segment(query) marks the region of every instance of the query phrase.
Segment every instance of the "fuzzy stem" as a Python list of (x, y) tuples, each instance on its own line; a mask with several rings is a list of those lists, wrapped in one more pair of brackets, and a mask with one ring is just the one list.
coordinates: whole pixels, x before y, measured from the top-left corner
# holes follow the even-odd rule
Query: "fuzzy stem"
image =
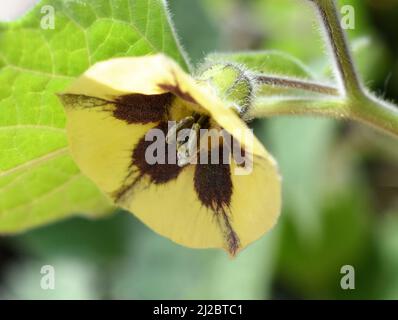
[(257, 118), (288, 115), (306, 115), (339, 118), (349, 118), (350, 114), (349, 110), (345, 106), (345, 101), (338, 99), (334, 100), (324, 99), (311, 99), (296, 97), (279, 97), (275, 98), (268, 98), (258, 99), (254, 105), (251, 108), (247, 118)]
[(262, 75), (258, 75), (254, 77), (256, 78), (257, 83), (270, 86), (303, 90), (318, 93), (327, 95), (338, 96), (340, 92), (336, 88), (329, 86), (317, 83), (299, 79), (293, 79), (281, 77), (277, 77)]
[(355, 69), (355, 65), (352, 58), (347, 40), (346, 35), (341, 26), (341, 20), (334, 0), (310, 0), (315, 6), (318, 12), (324, 28), (328, 44), (331, 48), (331, 50), (338, 73), (338, 80), (341, 84), (343, 90), (344, 89), (343, 93), (349, 96), (358, 95), (362, 95), (363, 91), (361, 82)]
[(362, 122), (392, 135), (398, 138), (398, 107), (394, 105), (381, 100), (370, 94), (365, 94), (364, 96), (356, 99), (349, 100), (348, 103), (351, 113), (353, 119)]
[[(397, 137), (398, 137), (398, 107), (383, 101), (368, 93), (362, 84), (356, 72), (354, 63), (351, 56), (345, 33), (340, 24), (340, 19), (335, 2), (335, 0), (308, 0), (312, 2), (319, 12), (320, 19), (325, 29), (326, 38), (329, 45), (337, 67), (338, 80), (341, 82), (343, 91), (339, 98), (328, 99), (324, 96), (322, 99), (316, 98), (276, 98), (258, 97), (248, 114), (251, 118), (272, 116), (273, 115), (315, 115), (336, 118), (343, 118), (355, 120), (366, 124)], [(314, 84), (308, 85), (283, 82), (281, 84), (291, 87), (297, 85), (308, 87), (317, 90), (323, 86)]]
[(343, 98), (328, 99), (324, 98), (301, 98), (297, 97), (261, 98), (257, 99), (247, 115), (247, 118), (257, 118), (287, 115), (297, 115), (318, 116), (339, 119), (347, 119), (355, 120), (373, 127), (379, 130), (392, 135), (398, 138), (398, 110), (395, 106), (379, 101), (376, 97), (368, 96), (367, 98), (351, 100), (347, 100)]

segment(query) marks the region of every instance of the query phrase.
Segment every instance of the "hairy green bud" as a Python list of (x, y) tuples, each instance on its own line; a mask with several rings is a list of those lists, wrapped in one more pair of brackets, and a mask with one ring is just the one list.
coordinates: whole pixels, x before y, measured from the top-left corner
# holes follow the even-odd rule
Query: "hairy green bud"
[(233, 103), (240, 115), (245, 114), (253, 101), (255, 88), (255, 82), (248, 71), (238, 65), (230, 63), (218, 63), (211, 66), (203, 72), (199, 78), (200, 81), (206, 81), (216, 89), (218, 96)]

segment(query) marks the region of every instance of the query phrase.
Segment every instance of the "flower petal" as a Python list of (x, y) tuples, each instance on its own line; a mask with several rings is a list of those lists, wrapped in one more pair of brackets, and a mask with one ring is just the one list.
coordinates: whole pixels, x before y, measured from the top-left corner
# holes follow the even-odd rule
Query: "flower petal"
[[(206, 202), (198, 196), (194, 183), (196, 167), (191, 165), (185, 168), (176, 179), (165, 184), (157, 185), (150, 183), (149, 179), (144, 180), (126, 195), (120, 205), (132, 212), (143, 222), (156, 232), (182, 245), (194, 248), (223, 248), (233, 256), (238, 252), (270, 230), (276, 222), (280, 212), (281, 202), (281, 195), (279, 175), (270, 164), (263, 159), (259, 158), (254, 160), (253, 172), (249, 175), (234, 175), (234, 170), (238, 167), (232, 162), (231, 171), (232, 192), (229, 205), (225, 207), (225, 216), (210, 206), (206, 206)], [(227, 186), (221, 187), (215, 180), (220, 177), (215, 176), (207, 181), (207, 188), (213, 190), (216, 184), (219, 188), (219, 192), (229, 193), (231, 190), (224, 190)], [(224, 183), (225, 179), (221, 179), (220, 183)], [(206, 189), (206, 183), (202, 187)]]
[[(96, 183), (99, 188), (106, 193), (110, 193), (114, 192), (120, 188), (126, 178), (131, 164), (131, 157), (132, 151), (138, 142), (145, 134), (149, 130), (158, 124), (157, 123), (137, 124), (128, 123), (125, 119), (121, 119), (114, 116), (115, 105), (109, 102), (103, 100), (90, 98), (79, 95), (64, 95), (60, 99), (64, 102), (67, 118), (67, 122), (66, 127), (70, 150), (73, 157), (82, 172)], [(91, 100), (90, 105), (86, 105), (88, 100)]]
[(146, 56), (116, 58), (95, 64), (68, 88), (67, 93), (82, 94), (82, 87), (85, 95), (106, 99), (111, 99), (118, 96), (136, 93), (149, 95), (160, 94), (170, 92), (191, 104), (192, 109), (200, 105), (200, 112), (210, 114), (215, 121), (223, 128), (235, 136), (241, 145), (245, 146), (249, 138), (252, 142), (253, 154), (263, 157), (272, 162), (274, 161), (254, 135), (250, 134), (250, 137), (242, 136), (241, 132), (248, 132), (246, 124), (242, 121), (228, 102), (220, 100), (216, 94), (215, 89), (205, 83), (199, 83), (186, 73), (171, 59), (161, 54)]

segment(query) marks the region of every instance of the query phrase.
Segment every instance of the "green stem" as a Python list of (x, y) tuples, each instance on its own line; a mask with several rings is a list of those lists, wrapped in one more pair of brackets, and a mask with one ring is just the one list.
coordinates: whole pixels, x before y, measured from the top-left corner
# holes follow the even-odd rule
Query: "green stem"
[(341, 26), (341, 20), (334, 0), (311, 0), (314, 4), (320, 16), (325, 32), (328, 41), (327, 42), (331, 47), (331, 52), (338, 71), (337, 77), (341, 84), (342, 88), (344, 88), (344, 94), (351, 96), (362, 95), (363, 91), (361, 82), (355, 69), (355, 65), (351, 55), (345, 33)]
[(354, 99), (348, 100), (348, 104), (351, 112), (352, 119), (356, 120), (369, 125), (373, 127), (381, 130), (394, 136), (398, 138), (398, 107), (394, 105), (381, 100), (367, 93), (365, 96)]
[(270, 76), (262, 74), (255, 75), (255, 78), (257, 83), (264, 85), (268, 85), (274, 87), (297, 89), (322, 94), (335, 96), (339, 96), (339, 92), (336, 88), (326, 85), (301, 79), (296, 79), (284, 77), (280, 77)]
[(349, 118), (350, 112), (345, 106), (345, 101), (338, 99), (333, 100), (325, 99), (311, 99), (295, 97), (284, 97), (280, 98), (258, 98), (251, 108), (247, 116), (249, 118), (258, 118), (275, 116), (294, 115), (305, 115), (338, 118)]
[(363, 98), (348, 100), (345, 98), (337, 98), (333, 99), (325, 98), (308, 98), (286, 97), (276, 98), (262, 97), (258, 97), (247, 115), (247, 118), (257, 118), (288, 115), (297, 115), (318, 116), (339, 119), (355, 120), (373, 127), (379, 130), (392, 135), (398, 138), (398, 109), (394, 106), (378, 100), (378, 99), (369, 95)]

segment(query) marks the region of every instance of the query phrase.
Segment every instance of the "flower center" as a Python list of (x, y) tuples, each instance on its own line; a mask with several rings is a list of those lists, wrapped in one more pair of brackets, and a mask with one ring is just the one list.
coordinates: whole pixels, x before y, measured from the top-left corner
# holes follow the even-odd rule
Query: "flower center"
[(186, 117), (174, 124), (169, 130), (166, 137), (166, 142), (169, 144), (176, 143), (177, 151), (177, 164), (182, 167), (190, 163), (192, 163), (192, 159), (197, 155), (200, 149), (198, 147), (199, 143), (200, 129), (208, 127), (209, 116), (201, 115), (194, 113), (193, 115)]

